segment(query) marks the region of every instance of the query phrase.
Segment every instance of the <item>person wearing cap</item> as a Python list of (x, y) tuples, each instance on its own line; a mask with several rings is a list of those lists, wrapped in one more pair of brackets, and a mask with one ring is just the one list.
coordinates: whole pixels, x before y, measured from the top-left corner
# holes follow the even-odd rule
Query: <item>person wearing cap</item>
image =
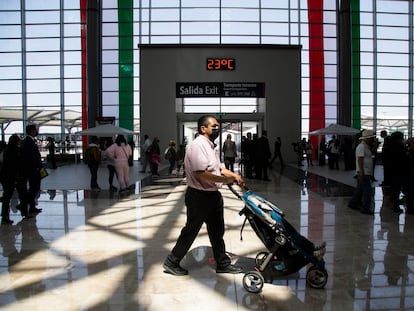
[(361, 213), (368, 214), (374, 214), (373, 208), (371, 210), (372, 190), (373, 162), (372, 153), (372, 149), (375, 137), (376, 137), (375, 133), (371, 130), (364, 130), (359, 138), (360, 142), (355, 151), (356, 159), (357, 186), (354, 192), (351, 200), (348, 205), (351, 208), (356, 209), (360, 209)]

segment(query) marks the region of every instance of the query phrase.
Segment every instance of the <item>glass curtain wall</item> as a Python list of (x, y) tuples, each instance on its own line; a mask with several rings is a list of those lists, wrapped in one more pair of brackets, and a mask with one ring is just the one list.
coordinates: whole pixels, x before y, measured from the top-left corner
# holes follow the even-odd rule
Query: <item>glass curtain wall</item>
[[(43, 133), (68, 133), (75, 126), (81, 124), (61, 122), (66, 119), (79, 120), (76, 116), (81, 113), (81, 46), (80, 42), (81, 32), (79, 1), (0, 1), (0, 117), (3, 131), (9, 135), (15, 133), (24, 133), (24, 127), (27, 122), (35, 121), (42, 126)], [(7, 120), (11, 111), (16, 111), (16, 115)]]
[[(139, 129), (139, 44), (296, 44), (302, 46), (302, 131), (304, 136), (309, 131), (337, 122), (338, 103), (337, 13), (339, 1), (303, 0), (131, 0), (124, 1), (109, 0), (101, 1), (102, 37), (102, 111), (105, 116), (115, 116), (120, 124), (132, 124), (135, 130)], [(7, 135), (23, 132), (25, 122), (37, 119), (31, 113), (42, 111), (54, 111), (54, 123), (43, 122), (42, 131), (69, 132), (67, 110), (82, 113), (83, 78), (82, 69), (85, 65), (82, 55), (82, 32), (84, 28), (81, 6), (82, 0), (22, 0), (22, 1), (0, 1), (0, 120), (6, 109), (20, 110), (22, 122), (3, 123), (3, 130)], [(359, 25), (359, 74), (358, 79), (360, 104), (353, 106), (353, 124), (376, 130), (403, 130), (406, 136), (412, 134), (413, 124), (413, 1), (393, 0), (359, 1), (352, 0), (358, 9)]]
[(361, 73), (360, 77), (361, 93), (361, 125), (379, 131), (385, 129), (389, 131), (401, 130), (407, 136), (412, 136), (413, 124), (413, 14), (413, 1), (360, 1), (360, 67)]

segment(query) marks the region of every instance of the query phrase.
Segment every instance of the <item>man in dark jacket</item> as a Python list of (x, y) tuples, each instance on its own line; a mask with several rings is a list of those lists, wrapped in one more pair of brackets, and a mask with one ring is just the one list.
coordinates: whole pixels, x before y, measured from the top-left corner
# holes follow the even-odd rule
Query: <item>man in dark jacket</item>
[(28, 194), (29, 214), (36, 214), (40, 213), (43, 209), (36, 208), (36, 198), (40, 190), (41, 184), (41, 180), (40, 171), (42, 168), (42, 162), (40, 153), (37, 145), (35, 139), (38, 133), (37, 128), (35, 124), (30, 124), (26, 126), (26, 133), (27, 135), (23, 143), (23, 149), (24, 169), (27, 180), (29, 185)]
[(91, 179), (90, 184), (91, 190), (95, 191), (99, 191), (102, 189), (99, 187), (98, 180), (98, 171), (101, 161), (101, 151), (99, 147), (99, 139), (96, 135), (91, 137), (91, 141), (90, 143), (85, 151), (85, 155), (87, 158), (87, 164), (89, 168), (91, 175)]
[(17, 134), (13, 134), (10, 138), (7, 146), (4, 152), (3, 165), (0, 170), (0, 181), (3, 187), (3, 191), (1, 215), (1, 224), (11, 224), (14, 222), (10, 220), (10, 202), (15, 188), (17, 190), (20, 202), (17, 207), (21, 212), (22, 216), (27, 217), (27, 188), (26, 181), (22, 179), (22, 159), (21, 140)]
[(264, 181), (271, 181), (268, 177), (268, 172), (269, 160), (271, 156), (271, 152), (268, 138), (267, 137), (267, 131), (263, 130), (262, 132), (262, 136), (261, 137), (257, 139), (255, 150), (255, 165), (256, 179), (262, 179), (262, 177)]
[(389, 172), (389, 177), (388, 175), (391, 191), (391, 200), (393, 204), (393, 211), (400, 213), (404, 211), (399, 207), (400, 203), (399, 197), (401, 192), (405, 195), (407, 206), (407, 210), (413, 211), (413, 197), (412, 190), (410, 187), (410, 167), (408, 154), (405, 146), (403, 133), (398, 131), (391, 134), (390, 140), (387, 147)]

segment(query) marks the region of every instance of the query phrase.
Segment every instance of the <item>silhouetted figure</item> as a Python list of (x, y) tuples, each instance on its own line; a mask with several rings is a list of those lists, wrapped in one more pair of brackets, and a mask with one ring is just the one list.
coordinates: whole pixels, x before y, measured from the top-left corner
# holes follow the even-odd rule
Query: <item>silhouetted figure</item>
[(228, 133), (227, 138), (223, 144), (222, 150), (224, 158), (225, 167), (230, 170), (234, 172), (234, 166), (235, 160), (237, 156), (236, 144), (235, 143), (231, 138), (232, 138), (230, 133), (229, 135)]
[(345, 170), (351, 170), (355, 169), (355, 154), (353, 148), (353, 143), (352, 138), (348, 137), (345, 137), (342, 145), (340, 149), (342, 154), (344, 155), (344, 160)]
[(150, 164), (151, 156), (150, 154), (151, 150), (152, 142), (148, 135), (146, 133), (144, 136), (144, 142), (141, 147), (141, 162), (142, 168), (140, 172), (141, 173), (145, 173), (146, 171), (147, 166)]
[(322, 137), (320, 142), (319, 145), (319, 149), (318, 158), (319, 166), (323, 166), (325, 165), (325, 161), (327, 150), (326, 141), (324, 137)]
[(158, 171), (159, 165), (161, 161), (160, 152), (161, 154), (159, 143), (160, 141), (158, 137), (155, 137), (151, 145), (150, 150), (150, 164), (152, 177), (159, 177), (160, 175)]
[(308, 167), (311, 166), (313, 166), (313, 145), (310, 140), (309, 138), (308, 140), (305, 144), (305, 150), (307, 163)]
[(52, 137), (48, 137), (47, 140), (48, 142), (46, 146), (48, 148), (49, 156), (50, 166), (52, 169), (56, 169), (57, 168), (55, 156), (55, 150), (56, 148), (54, 139)]
[(242, 160), (244, 165), (245, 173), (246, 178), (253, 178), (253, 154), (254, 150), (253, 148), (252, 133), (248, 132), (245, 139), (242, 142), (241, 148), (242, 150)]
[[(115, 187), (113, 183), (115, 175), (116, 175), (115, 163), (114, 159), (106, 154), (106, 153), (107, 148), (105, 151), (107, 163), (108, 173), (108, 177), (109, 189), (112, 193), (113, 192), (117, 191), (117, 187)], [(108, 141), (108, 147), (112, 145), (113, 144), (113, 140), (111, 137)]]
[(101, 162), (101, 151), (99, 147), (99, 139), (96, 135), (91, 137), (91, 141), (90, 143), (85, 151), (84, 160), (86, 164), (87, 164), (91, 174), (91, 178), (90, 183), (91, 190), (98, 191), (101, 189), (99, 186), (97, 179), (99, 166)]
[(26, 126), (26, 133), (27, 135), (23, 143), (23, 148), (24, 170), (29, 186), (28, 190), (28, 194), (29, 214), (36, 214), (41, 213), (42, 209), (36, 207), (36, 199), (40, 190), (41, 186), (41, 180), (40, 171), (43, 167), (42, 162), (41, 155), (35, 139), (38, 133), (37, 128), (35, 124), (30, 124)]
[(274, 144), (274, 153), (272, 158), (269, 164), (270, 167), (272, 167), (274, 161), (278, 158), (279, 158), (282, 168), (284, 166), (284, 162), (283, 157), (281, 152), (281, 148), (282, 144), (281, 139), (280, 137), (277, 137)]
[(173, 139), (169, 143), (169, 144), (164, 153), (165, 159), (168, 160), (169, 163), (168, 174), (171, 175), (176, 165), (177, 158), (176, 143)]
[(21, 212), (22, 216), (27, 216), (28, 210), (26, 181), (24, 177), (23, 162), (23, 158), (21, 145), (21, 141), (18, 135), (14, 134), (9, 139), (8, 145), (4, 151), (3, 158), (3, 164), (0, 170), (0, 179), (3, 189), (1, 217), (1, 224), (11, 224), (14, 222), (10, 218), (10, 203), (15, 187), (17, 191), (20, 201), (17, 207)]
[(329, 168), (332, 169), (339, 169), (340, 148), (340, 142), (338, 138), (334, 135), (330, 141), (329, 141), (327, 149), (328, 149), (328, 160)]
[(381, 138), (382, 136), (383, 142), (382, 147), (381, 158), (383, 166), (383, 181), (380, 186), (389, 186), (390, 184), (389, 177), (390, 173), (389, 166), (389, 153), (388, 155), (389, 148), (390, 136), (388, 135), (386, 130), (382, 130), (380, 133)]
[(388, 148), (389, 172), (389, 179), (391, 191), (391, 200), (393, 204), (393, 211), (400, 213), (404, 211), (399, 207), (400, 203), (400, 195), (401, 191), (405, 195), (407, 207), (407, 210), (413, 211), (413, 189), (410, 189), (410, 180), (411, 176), (409, 158), (404, 144), (404, 140), (402, 132), (395, 132), (391, 134)]
[(256, 176), (254, 177), (257, 179), (262, 179), (262, 177), (264, 181), (270, 181), (268, 175), (268, 171), (269, 161), (271, 154), (269, 143), (267, 136), (267, 131), (264, 130), (261, 137), (257, 139), (255, 146), (255, 161), (254, 163)]

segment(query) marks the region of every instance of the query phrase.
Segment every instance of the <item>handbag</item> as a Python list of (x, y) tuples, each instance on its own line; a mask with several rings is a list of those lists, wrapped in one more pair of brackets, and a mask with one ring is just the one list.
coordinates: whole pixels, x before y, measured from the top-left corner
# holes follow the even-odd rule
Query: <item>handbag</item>
[(41, 168), (39, 172), (40, 174), (40, 178), (42, 179), (48, 176), (49, 175), (46, 169), (45, 168)]
[(132, 155), (128, 156), (124, 148), (122, 146), (122, 149), (127, 157), (128, 157), (128, 164), (131, 168), (133, 165), (133, 159)]

